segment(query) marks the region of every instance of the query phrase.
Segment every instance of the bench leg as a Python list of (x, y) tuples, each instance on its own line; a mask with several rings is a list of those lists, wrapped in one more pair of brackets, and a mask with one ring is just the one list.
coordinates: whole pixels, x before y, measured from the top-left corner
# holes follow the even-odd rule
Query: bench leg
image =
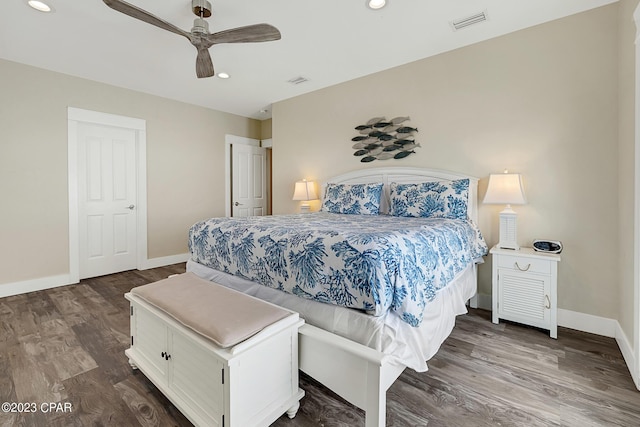
[(295, 417), (300, 406), (300, 404), (299, 402), (295, 402), (297, 403), (286, 411), (287, 415), (290, 419), (293, 419)]
[(137, 370), (138, 368), (138, 367), (134, 361), (130, 358), (129, 357), (128, 362), (132, 369)]

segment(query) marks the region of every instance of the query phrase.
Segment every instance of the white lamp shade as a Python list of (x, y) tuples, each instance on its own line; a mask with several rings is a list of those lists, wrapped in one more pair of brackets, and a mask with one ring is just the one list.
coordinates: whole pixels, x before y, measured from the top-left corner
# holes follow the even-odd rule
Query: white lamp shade
[(319, 199), (318, 198), (315, 187), (315, 182), (303, 180), (304, 181), (298, 181), (295, 183), (295, 187), (293, 196), (292, 200), (306, 201)]
[(522, 179), (520, 174), (506, 173), (500, 174), (490, 174), (487, 191), (484, 198), (483, 203), (488, 204), (504, 204), (508, 205), (513, 204), (526, 204), (526, 200), (522, 183)]

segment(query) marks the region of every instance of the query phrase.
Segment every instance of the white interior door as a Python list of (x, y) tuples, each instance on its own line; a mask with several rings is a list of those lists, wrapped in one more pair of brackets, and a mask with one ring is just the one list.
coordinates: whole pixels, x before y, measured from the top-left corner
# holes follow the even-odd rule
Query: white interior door
[(232, 216), (236, 217), (257, 216), (266, 215), (267, 211), (266, 156), (266, 149), (261, 147), (241, 144), (232, 144)]
[(136, 245), (137, 241), (136, 146), (136, 131), (132, 129), (114, 127), (90, 123), (80, 123), (78, 127), (78, 177), (79, 253), (80, 257), (79, 268), (80, 279), (108, 274), (137, 268), (137, 258)]

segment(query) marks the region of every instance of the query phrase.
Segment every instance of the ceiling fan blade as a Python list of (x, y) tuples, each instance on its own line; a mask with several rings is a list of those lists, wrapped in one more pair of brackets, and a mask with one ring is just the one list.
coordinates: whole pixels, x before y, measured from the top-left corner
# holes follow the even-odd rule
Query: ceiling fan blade
[(278, 29), (268, 24), (255, 24), (222, 31), (211, 34), (205, 37), (211, 44), (230, 43), (265, 42), (268, 41), (280, 40), (281, 35)]
[(163, 20), (153, 15), (146, 11), (124, 1), (120, 0), (102, 0), (109, 7), (117, 11), (165, 30), (181, 35), (189, 39), (190, 33), (184, 31), (170, 23)]
[(198, 78), (203, 78), (210, 77), (214, 75), (214, 69), (211, 57), (209, 52), (207, 48), (203, 46), (199, 46), (201, 47), (197, 47), (198, 53), (196, 61), (196, 73)]

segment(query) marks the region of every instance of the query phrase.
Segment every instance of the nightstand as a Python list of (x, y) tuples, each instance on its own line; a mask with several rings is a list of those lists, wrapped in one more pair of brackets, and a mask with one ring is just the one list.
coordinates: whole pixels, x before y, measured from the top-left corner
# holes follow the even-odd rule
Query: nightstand
[(493, 270), (492, 277), (492, 322), (498, 324), (500, 319), (508, 320), (549, 330), (551, 338), (557, 338), (557, 265), (561, 258), (559, 255), (537, 252), (530, 248), (522, 248), (518, 250), (502, 249), (494, 247), (489, 251), (492, 255)]

